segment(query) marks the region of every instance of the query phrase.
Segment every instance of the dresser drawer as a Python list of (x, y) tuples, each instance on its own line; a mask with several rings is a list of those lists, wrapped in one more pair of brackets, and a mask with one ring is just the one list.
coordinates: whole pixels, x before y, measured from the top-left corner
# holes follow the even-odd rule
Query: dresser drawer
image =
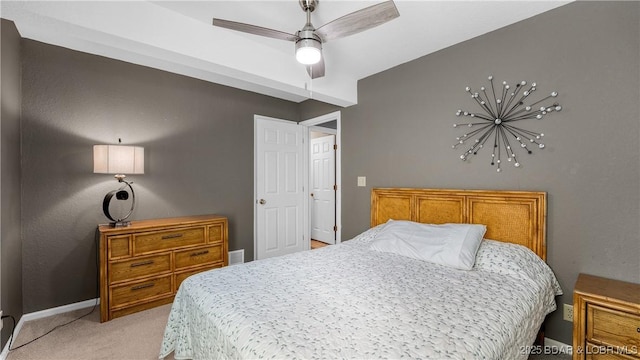
[(631, 355), (633, 353), (633, 349), (629, 348), (620, 348), (609, 346), (598, 346), (588, 343), (587, 342), (586, 360), (638, 360), (638, 358)]
[(134, 254), (136, 255), (160, 251), (163, 251), (186, 246), (203, 245), (205, 244), (204, 227), (194, 227), (192, 228), (186, 228), (175, 230), (138, 234), (134, 235)]
[(109, 284), (121, 281), (125, 281), (148, 276), (151, 276), (171, 271), (171, 253), (165, 253), (165, 254), (153, 256), (141, 257), (125, 261), (113, 262), (109, 263)]
[(135, 305), (129, 306), (122, 308), (114, 309), (110, 311), (110, 315), (112, 319), (120, 317), (153, 308), (159, 306), (171, 303), (174, 299), (174, 296), (168, 296), (164, 297), (161, 297), (157, 299), (146, 302), (139, 303)]
[(589, 320), (587, 326), (587, 336), (586, 340), (595, 342), (601, 344), (624, 347), (625, 346), (632, 347), (630, 346), (640, 347), (640, 316), (635, 315), (591, 304), (587, 304), (587, 317)]
[(210, 246), (201, 248), (179, 251), (175, 251), (175, 268), (177, 269), (219, 262), (223, 262), (223, 247), (221, 243), (220, 245)]
[(224, 224), (222, 223), (218, 223), (220, 224), (216, 224), (208, 226), (208, 230), (209, 240), (210, 243), (218, 243), (223, 241), (224, 233)]
[(587, 354), (586, 359), (589, 360), (634, 360), (634, 358), (626, 356), (611, 354)]
[(175, 290), (176, 292), (179, 288), (180, 284), (187, 278), (192, 275), (194, 275), (198, 273), (210, 270), (223, 267), (223, 263), (219, 263), (209, 267), (200, 268), (193, 270), (188, 271), (175, 274), (175, 280), (174, 282), (175, 286)]
[(131, 255), (130, 242), (130, 238), (129, 234), (124, 236), (112, 236), (108, 238), (109, 259), (113, 259), (130, 256)]
[(110, 307), (115, 307), (149, 299), (158, 296), (172, 294), (171, 275), (165, 276), (126, 285), (114, 286), (110, 289)]

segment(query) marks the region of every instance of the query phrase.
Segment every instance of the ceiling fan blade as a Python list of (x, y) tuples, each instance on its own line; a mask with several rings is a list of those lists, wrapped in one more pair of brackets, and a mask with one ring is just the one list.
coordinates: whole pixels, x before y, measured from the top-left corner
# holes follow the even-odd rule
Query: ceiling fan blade
[(348, 36), (378, 26), (395, 18), (400, 15), (393, 1), (389, 0), (348, 14), (330, 22), (322, 26), (314, 31), (321, 37), (323, 41), (327, 41)]
[(315, 64), (307, 66), (307, 71), (311, 78), (314, 79), (325, 76), (325, 70), (324, 55), (319, 62)]
[(213, 18), (213, 25), (216, 26), (252, 34), (257, 35), (294, 42), (298, 40), (298, 37), (295, 35), (280, 31), (262, 27), (243, 23), (226, 20), (221, 19)]

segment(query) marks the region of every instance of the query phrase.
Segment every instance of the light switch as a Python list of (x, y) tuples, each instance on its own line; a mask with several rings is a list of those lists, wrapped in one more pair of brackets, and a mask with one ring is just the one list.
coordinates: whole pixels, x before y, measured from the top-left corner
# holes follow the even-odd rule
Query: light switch
[(366, 185), (366, 177), (364, 176), (358, 176), (357, 179), (357, 186), (360, 187), (365, 187)]

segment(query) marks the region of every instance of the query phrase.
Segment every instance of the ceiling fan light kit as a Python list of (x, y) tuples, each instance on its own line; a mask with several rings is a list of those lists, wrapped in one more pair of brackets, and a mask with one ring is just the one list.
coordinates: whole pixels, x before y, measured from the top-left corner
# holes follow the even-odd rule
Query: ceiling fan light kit
[(297, 32), (300, 39), (295, 43), (296, 53), (296, 60), (300, 63), (306, 65), (311, 65), (315, 64), (319, 62), (322, 56), (322, 45), (321, 41), (319, 37), (313, 33), (313, 30), (305, 30)]
[(316, 29), (311, 23), (311, 13), (318, 7), (318, 0), (299, 0), (299, 4), (306, 15), (306, 24), (301, 30), (293, 34), (249, 24), (214, 18), (212, 25), (238, 31), (288, 41), (293, 41), (295, 45), (296, 60), (300, 63), (306, 65), (306, 70), (312, 79), (323, 77), (325, 73), (325, 66), (322, 53), (322, 44), (327, 41), (349, 36), (385, 23), (399, 16), (398, 11), (393, 0), (389, 0), (351, 13), (334, 20)]

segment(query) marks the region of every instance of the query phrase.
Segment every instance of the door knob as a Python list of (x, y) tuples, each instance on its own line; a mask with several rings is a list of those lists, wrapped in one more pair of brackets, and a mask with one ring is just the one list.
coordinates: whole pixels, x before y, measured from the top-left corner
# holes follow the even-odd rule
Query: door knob
[(263, 205), (266, 204), (266, 200), (262, 199), (260, 199), (259, 202), (259, 204)]
[(314, 197), (314, 194), (312, 193), (309, 194), (311, 195), (309, 196)]

